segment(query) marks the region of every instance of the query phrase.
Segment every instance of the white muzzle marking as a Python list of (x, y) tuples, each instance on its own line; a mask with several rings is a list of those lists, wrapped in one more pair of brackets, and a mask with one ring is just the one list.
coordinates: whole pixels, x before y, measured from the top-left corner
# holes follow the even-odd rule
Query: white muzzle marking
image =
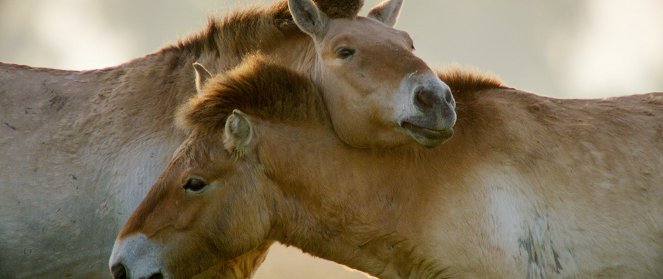
[(134, 234), (122, 239), (116, 240), (112, 252), (109, 262), (109, 268), (120, 264), (123, 265), (126, 271), (126, 278), (150, 278), (152, 275), (160, 273), (164, 276), (161, 278), (170, 278), (164, 268), (165, 268), (161, 259), (163, 248), (160, 244), (147, 238), (144, 234)]

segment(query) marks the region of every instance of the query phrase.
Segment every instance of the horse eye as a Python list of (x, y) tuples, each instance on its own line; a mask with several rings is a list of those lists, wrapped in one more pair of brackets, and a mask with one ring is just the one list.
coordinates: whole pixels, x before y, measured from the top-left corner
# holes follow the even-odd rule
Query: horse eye
[(202, 190), (207, 186), (206, 182), (199, 178), (193, 177), (189, 177), (183, 187), (185, 190), (194, 192), (198, 192)]
[(417, 49), (415, 47), (414, 44), (411, 45), (411, 50), (413, 51)]
[(345, 60), (350, 58), (355, 54), (356, 50), (351, 48), (344, 47), (340, 47), (336, 50), (336, 54), (339, 59), (343, 59)]

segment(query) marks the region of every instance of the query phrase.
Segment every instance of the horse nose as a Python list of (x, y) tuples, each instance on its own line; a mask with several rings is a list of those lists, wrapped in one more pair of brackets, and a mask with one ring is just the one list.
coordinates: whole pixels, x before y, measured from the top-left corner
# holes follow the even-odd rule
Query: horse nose
[(422, 109), (429, 109), (436, 105), (442, 104), (442, 99), (439, 93), (427, 88), (420, 87), (415, 90), (414, 97), (414, 101), (416, 106)]
[(114, 279), (127, 279), (127, 273), (126, 269), (124, 265), (120, 263), (113, 265), (111, 269), (111, 272)]
[(120, 239), (116, 240), (109, 261), (109, 265), (110, 271), (114, 279), (159, 279), (168, 278), (169, 274), (162, 263), (161, 258), (163, 246), (160, 244), (148, 239), (144, 234), (140, 233), (127, 235)]
[[(112, 272), (113, 279), (127, 279), (131, 278), (127, 276), (128, 273), (126, 268), (122, 263), (118, 263), (114, 265), (113, 265), (111, 269), (111, 274)], [(147, 276), (142, 276), (137, 279), (163, 279), (164, 277), (162, 273), (161, 272), (157, 272)]]
[(428, 87), (420, 86), (414, 90), (414, 104), (419, 108), (423, 110), (428, 110), (433, 108), (443, 106), (445, 103), (455, 109), (455, 101), (448, 86), (432, 86)]

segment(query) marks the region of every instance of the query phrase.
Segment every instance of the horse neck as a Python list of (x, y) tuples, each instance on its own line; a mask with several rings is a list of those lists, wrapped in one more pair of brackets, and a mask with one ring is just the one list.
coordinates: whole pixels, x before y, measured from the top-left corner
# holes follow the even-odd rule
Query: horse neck
[[(269, 140), (259, 144), (263, 147), (259, 152), (268, 176), (278, 184), (284, 197), (278, 207), (277, 225), (271, 237), (280, 242), (298, 247), (308, 253), (352, 267), (382, 278), (399, 278), (398, 274), (420, 279), (441, 272), (444, 268), (428, 260), (416, 244), (421, 244), (420, 232), (428, 225), (425, 218), (432, 209), (425, 206), (445, 187), (436, 183), (446, 174), (457, 171), (452, 162), (439, 159), (460, 157), (465, 151), (462, 143), (453, 143), (439, 150), (425, 150), (418, 147), (399, 150), (371, 150), (351, 148), (337, 139), (331, 127), (300, 128), (282, 125), (276, 125), (259, 132), (263, 134), (270, 134)], [(457, 173), (454, 177), (463, 176)]]
[(315, 46), (312, 40), (307, 36), (301, 34), (299, 35), (294, 35), (284, 40), (279, 44), (275, 45), (271, 48), (260, 52), (269, 57), (269, 59), (277, 64), (282, 65), (311, 78), (317, 81), (320, 72), (319, 67), (320, 66)]
[[(5, 64), (0, 65), (8, 74), (0, 79), (4, 92), (21, 92), (5, 96), (8, 104), (19, 104), (21, 109), (8, 107), (5, 113), (23, 114), (23, 108), (34, 117), (11, 123), (14, 127), (27, 127), (19, 131), (41, 129), (50, 135), (57, 133), (57, 138), (66, 138), (73, 152), (85, 150), (86, 146), (98, 149), (108, 149), (111, 155), (129, 139), (141, 139), (150, 134), (175, 133), (172, 123), (174, 111), (178, 105), (195, 92), (194, 76), (191, 64), (197, 59), (184, 51), (169, 50), (155, 53), (118, 66), (95, 70), (81, 71), (66, 71)], [(45, 125), (55, 123), (52, 119), (59, 119), (58, 123), (67, 123), (67, 129), (56, 129), (57, 125)]]
[[(433, 149), (412, 145), (386, 150), (357, 149), (347, 146), (338, 139), (332, 127), (316, 125), (266, 124), (262, 133), (270, 136), (258, 144), (267, 174), (278, 184), (285, 201), (278, 210), (280, 221), (274, 236), (275, 240), (298, 247), (311, 254), (338, 262), (383, 278), (397, 277), (388, 274), (409, 274), (409, 278), (426, 278), (432, 274), (445, 274), (469, 259), (451, 255), (465, 255), (468, 243), (482, 243), (486, 239), (478, 239), (490, 229), (467, 220), (479, 218), (479, 212), (494, 214), (487, 207), (493, 194), (483, 181), (490, 181), (492, 172), (502, 173), (514, 171), (514, 177), (518, 177), (518, 169), (529, 167), (517, 165), (512, 159), (530, 155), (534, 147), (528, 144), (531, 135), (541, 131), (527, 130), (527, 118), (519, 108), (535, 97), (502, 90), (483, 90), (456, 94), (459, 119), (456, 125), (454, 136), (447, 142)], [(505, 193), (517, 192), (523, 195), (522, 200), (536, 202), (532, 193), (541, 189), (510, 188), (526, 185), (505, 185)], [(518, 119), (516, 127), (511, 119)], [(434, 247), (426, 243), (436, 243)]]
[(174, 114), (178, 106), (183, 103), (195, 93), (194, 74), (191, 65), (198, 59), (181, 51), (161, 51), (156, 53), (131, 61), (112, 70), (96, 75), (101, 79), (115, 81), (109, 86), (96, 92), (104, 114), (114, 117), (116, 121), (125, 125), (123, 129), (132, 133), (132, 137), (142, 137), (149, 134), (178, 133), (174, 128)]

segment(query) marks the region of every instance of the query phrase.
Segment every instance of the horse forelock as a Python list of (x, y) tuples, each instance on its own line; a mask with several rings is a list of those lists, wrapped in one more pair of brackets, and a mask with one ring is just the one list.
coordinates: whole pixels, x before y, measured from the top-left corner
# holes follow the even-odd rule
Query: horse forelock
[(250, 115), (268, 120), (300, 122), (307, 121), (316, 121), (320, 123), (325, 123), (326, 115), (322, 98), (316, 85), (308, 78), (291, 70), (268, 61), (260, 55), (253, 55), (236, 68), (222, 75), (218, 75), (207, 82), (204, 87), (202, 93), (192, 98), (180, 108), (177, 119), (178, 125), (182, 128), (190, 130), (194, 129), (208, 131), (222, 131), (226, 120), (233, 110), (238, 109)]
[(328, 17), (332, 18), (350, 18), (355, 17), (363, 6), (364, 2), (363, 0), (315, 0), (316, 3), (321, 10), (325, 12)]

